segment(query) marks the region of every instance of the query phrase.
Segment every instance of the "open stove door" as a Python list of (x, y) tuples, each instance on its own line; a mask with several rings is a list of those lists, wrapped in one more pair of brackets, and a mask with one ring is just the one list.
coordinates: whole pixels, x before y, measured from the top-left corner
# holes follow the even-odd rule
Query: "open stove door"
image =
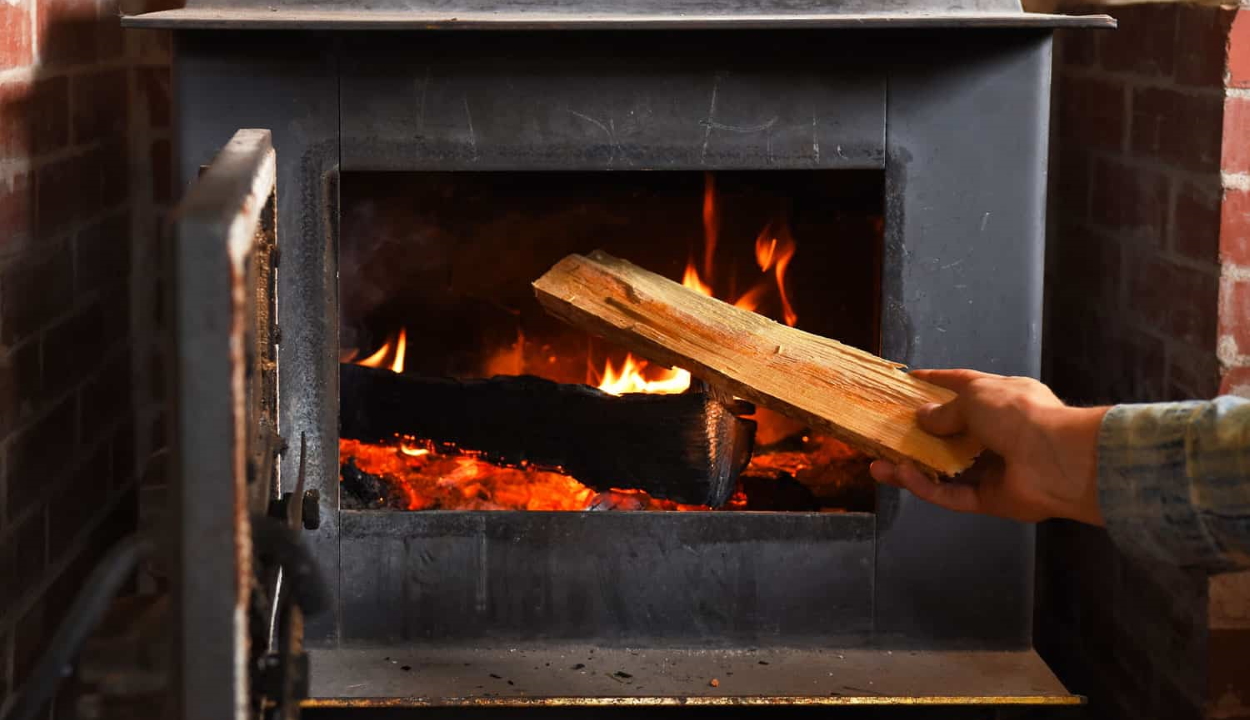
[(296, 573), (278, 571), (302, 554), (298, 539), (278, 500), (278, 457), (285, 445), (277, 425), (278, 351), (276, 280), (277, 249), (275, 153), (269, 130), (239, 129), (192, 185), (175, 213), (171, 292), (177, 351), (174, 378), (173, 447), (177, 486), (170, 502), (176, 561), (171, 571), (177, 619), (178, 718), (235, 719), (273, 715), (298, 704), (289, 701), (300, 681), (300, 612), (278, 612), (279, 598), (291, 598)]

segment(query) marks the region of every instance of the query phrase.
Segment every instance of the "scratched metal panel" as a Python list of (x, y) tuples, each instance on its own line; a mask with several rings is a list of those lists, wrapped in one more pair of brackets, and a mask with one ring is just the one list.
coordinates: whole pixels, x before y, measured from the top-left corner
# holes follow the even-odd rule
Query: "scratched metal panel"
[[(179, 350), (175, 357), (173, 443), (177, 482), (171, 501), (177, 560), (173, 584), (176, 612), (178, 717), (244, 719), (250, 692), (245, 662), (257, 651), (250, 643), (249, 609), (253, 579), (250, 514), (263, 512), (271, 489), (267, 479), (253, 475), (254, 439), (250, 432), (262, 406), (249, 403), (248, 387), (258, 376), (257, 356), (244, 350), (257, 347), (256, 313), (256, 283), (274, 280), (255, 267), (274, 239), (276, 159), (269, 131), (248, 129), (230, 135), (201, 177), (193, 183), (174, 213), (173, 265), (176, 282), (172, 291), (175, 332)], [(262, 410), (272, 417), (271, 395)]]
[(885, 84), (882, 71), (866, 60), (861, 42), (842, 36), (773, 33), (750, 37), (707, 33), (695, 44), (679, 34), (655, 34), (642, 44), (629, 35), (425, 35), (418, 44), (409, 38), (357, 36), (346, 40), (342, 69), (342, 161), (344, 170), (465, 170), (822, 169), (883, 167), (885, 140)]
[(614, 645), (654, 642), (671, 645), (787, 644), (805, 645), (840, 639), (866, 640), (871, 629), (874, 516), (866, 514), (440, 512), (383, 512), (343, 511), (341, 515), (343, 642), (581, 640)]
[[(969, 367), (996, 373), (1037, 377), (1039, 370), (1051, 37), (1044, 32), (985, 37), (977, 44), (953, 44), (924, 38), (891, 70), (882, 330), (883, 354), (916, 367)], [(1028, 647), (1031, 635), (1033, 526), (945, 511), (887, 487), (878, 491), (878, 508), (894, 508), (893, 522), (882, 524), (878, 546), (876, 615), (877, 633), (930, 638), (932, 642), (997, 647)], [(924, 62), (939, 53), (941, 65)]]
[[(669, 0), (515, 0), (381, 0), (368, 5), (369, 10), (400, 10), (451, 14), (489, 12), (501, 14), (554, 13), (573, 15), (615, 14), (620, 15), (699, 15), (703, 14), (746, 15), (767, 13), (788, 14), (866, 15), (986, 14), (1022, 14), (1020, 0)], [(333, 8), (362, 9), (358, 0), (188, 0), (189, 7), (253, 7), (259, 5), (275, 11), (297, 10), (311, 8)]]
[[(298, 449), (301, 434), (307, 437), (307, 485), (321, 494), (321, 527), (303, 534), (328, 581), (330, 598), (336, 598), (338, 570), (338, 478), (337, 431), (338, 371), (337, 224), (338, 97), (335, 58), (319, 46), (290, 39), (284, 42), (263, 34), (220, 34), (186, 32), (177, 34), (174, 73), (178, 123), (175, 134), (181, 181), (188, 184), (237, 127), (270, 127), (277, 156), (278, 184), (284, 189), (277, 199), (280, 254), (278, 320), (282, 345), (279, 375), (279, 424), (281, 434)], [(307, 631), (313, 641), (332, 638), (336, 625), (335, 614), (327, 612), (308, 618)], [(293, 491), (299, 452), (287, 452), (281, 462), (282, 490)]]

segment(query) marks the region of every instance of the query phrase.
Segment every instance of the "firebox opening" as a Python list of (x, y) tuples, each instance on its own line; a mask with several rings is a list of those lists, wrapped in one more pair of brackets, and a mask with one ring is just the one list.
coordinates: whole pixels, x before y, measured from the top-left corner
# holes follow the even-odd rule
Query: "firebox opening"
[[(346, 173), (341, 183), (340, 298), (340, 361), (393, 371), (415, 379), (535, 376), (564, 384), (588, 385), (609, 394), (702, 392), (699, 383), (682, 370), (654, 366), (545, 315), (529, 284), (565, 255), (601, 249), (708, 294), (805, 330), (875, 352), (879, 350), (884, 175), (878, 171), (746, 172), (620, 172)], [(396, 432), (391, 438), (357, 438), (340, 439), (342, 505), (349, 509), (452, 510), (705, 510), (710, 508), (651, 496), (628, 485), (589, 488), (564, 467), (535, 464), (522, 455)], [(862, 454), (761, 407), (749, 418), (757, 423), (752, 455), (724, 509), (774, 511), (873, 511), (875, 492)], [(362, 397), (342, 397), (341, 402), (361, 404)], [(428, 410), (404, 407), (409, 414)]]

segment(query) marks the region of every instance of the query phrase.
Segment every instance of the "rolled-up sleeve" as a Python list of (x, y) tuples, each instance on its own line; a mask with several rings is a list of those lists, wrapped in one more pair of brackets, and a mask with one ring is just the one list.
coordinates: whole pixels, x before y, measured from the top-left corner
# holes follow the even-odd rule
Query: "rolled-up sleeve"
[(1108, 530), (1117, 544), (1128, 553), (1180, 565), (1198, 567), (1217, 572), (1250, 567), (1250, 401), (1234, 397), (1222, 397), (1217, 400), (1117, 406), (1109, 411), (1102, 422), (1099, 439), (1099, 500)]

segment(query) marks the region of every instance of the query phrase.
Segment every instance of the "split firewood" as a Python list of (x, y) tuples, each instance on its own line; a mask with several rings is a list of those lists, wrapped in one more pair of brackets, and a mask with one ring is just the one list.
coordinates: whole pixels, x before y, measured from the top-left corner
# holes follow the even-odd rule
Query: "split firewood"
[(969, 435), (939, 438), (918, 428), (915, 411), (925, 403), (943, 403), (955, 397), (952, 392), (909, 376), (902, 366), (841, 343), (792, 328), (693, 291), (677, 283), (598, 251), (589, 256), (569, 255), (533, 284), (538, 298), (547, 311), (569, 323), (661, 365), (681, 367), (720, 390), (785, 414), (830, 434), (871, 456), (914, 463), (930, 475), (954, 475), (968, 468), (982, 449)]
[(505, 465), (528, 465), (562, 470), (593, 490), (636, 489), (680, 503), (722, 506), (734, 492), (739, 475), (750, 461), (756, 423), (737, 416), (754, 412), (748, 402), (724, 403), (706, 394), (638, 395), (615, 396), (584, 385), (564, 384), (529, 376), (468, 380), (416, 377), (344, 363), (340, 367), (340, 437), (377, 443), (403, 435), (454, 445)]

